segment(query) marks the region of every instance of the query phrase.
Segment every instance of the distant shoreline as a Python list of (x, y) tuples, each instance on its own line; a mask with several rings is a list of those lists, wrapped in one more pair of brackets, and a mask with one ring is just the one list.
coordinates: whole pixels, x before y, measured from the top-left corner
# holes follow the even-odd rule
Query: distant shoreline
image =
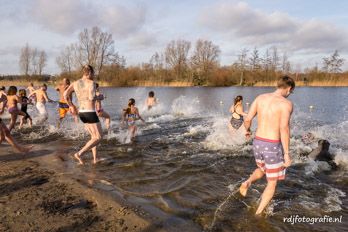
[[(99, 82), (100, 86), (105, 87), (194, 87), (196, 86), (191, 82), (180, 81), (164, 82), (140, 81), (130, 85), (124, 86), (114, 85), (104, 82)], [(296, 81), (296, 86), (301, 87), (348, 87), (348, 80), (344, 82), (332, 81), (316, 81), (310, 82)], [(7, 87), (12, 85), (17, 86), (21, 86), (25, 87), (29, 85), (32, 81), (14, 81), (2, 80), (0, 82), (0, 86), (3, 86)], [(269, 81), (267, 82), (258, 82), (252, 85), (247, 84), (240, 87), (273, 87), (276, 85), (276, 81)], [(33, 81), (34, 86), (37, 86), (41, 84), (45, 83), (50, 86), (54, 86), (58, 83), (54, 81), (42, 82), (44, 81)], [(199, 85), (195, 87), (236, 87), (241, 86), (239, 85), (221, 86), (205, 85)]]

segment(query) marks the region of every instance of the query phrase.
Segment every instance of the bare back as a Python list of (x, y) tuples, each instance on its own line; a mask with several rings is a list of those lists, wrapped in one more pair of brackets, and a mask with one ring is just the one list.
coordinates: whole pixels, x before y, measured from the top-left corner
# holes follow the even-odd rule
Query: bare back
[(275, 140), (279, 140), (281, 136), (280, 135), (280, 131), (282, 123), (282, 120), (286, 119), (288, 120), (292, 111), (292, 103), (284, 97), (277, 95), (273, 93), (264, 94), (259, 96), (256, 100), (256, 109), (258, 125), (257, 127), (256, 136), (269, 139)]
[(95, 105), (96, 87), (94, 81), (86, 79), (79, 79), (73, 83), (74, 90), (76, 94), (79, 103), (79, 107), (80, 111), (87, 110), (95, 110)]

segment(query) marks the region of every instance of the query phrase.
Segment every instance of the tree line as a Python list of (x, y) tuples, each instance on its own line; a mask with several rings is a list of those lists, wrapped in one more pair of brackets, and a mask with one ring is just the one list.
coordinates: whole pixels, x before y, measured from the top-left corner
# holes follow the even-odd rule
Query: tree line
[[(115, 50), (115, 42), (112, 38), (112, 34), (97, 27), (82, 30), (78, 35), (77, 41), (66, 46), (55, 60), (61, 71), (61, 77), (67, 77), (74, 79), (80, 77), (80, 69), (85, 64), (91, 64), (96, 70), (97, 79), (111, 85), (124, 86), (138, 85), (145, 82), (153, 83), (180, 82), (188, 82), (194, 85), (222, 86), (237, 85), (253, 85), (259, 82), (270, 82), (276, 80), (280, 74), (291, 74), (296, 76), (297, 80), (308, 81), (319, 80), (331, 80), (341, 75), (344, 60), (336, 49), (332, 55), (323, 58), (322, 68), (317, 66), (305, 69), (302, 73), (296, 71), (297, 67), (293, 67), (286, 52), (281, 53), (276, 46), (265, 49), (263, 53), (256, 47), (252, 50), (242, 49), (237, 56), (237, 60), (229, 65), (221, 66), (220, 61), (221, 50), (219, 46), (208, 40), (199, 39), (193, 43), (183, 39), (170, 41), (164, 49), (153, 54), (148, 61), (134, 66), (126, 66), (126, 59)], [(22, 48), (20, 59), (20, 65), (22, 73), (27, 76), (29, 73), (41, 75), (47, 60), (46, 52), (30, 48), (28, 44)]]

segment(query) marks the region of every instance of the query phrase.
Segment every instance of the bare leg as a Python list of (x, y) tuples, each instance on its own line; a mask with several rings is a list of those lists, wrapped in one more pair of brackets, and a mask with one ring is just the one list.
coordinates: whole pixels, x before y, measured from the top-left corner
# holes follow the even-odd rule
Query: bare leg
[(254, 170), (254, 171), (246, 181), (241, 185), (239, 191), (240, 189), (240, 194), (245, 197), (247, 193), (248, 189), (251, 185), (252, 183), (261, 178), (264, 176), (264, 172), (259, 168), (258, 168)]
[(24, 117), (22, 117), (20, 121), (19, 129), (21, 129), (24, 123)]
[(267, 186), (266, 187), (262, 195), (260, 204), (256, 212), (256, 215), (258, 215), (262, 213), (265, 208), (269, 203), (272, 199), (274, 195), (276, 189), (277, 181), (278, 180), (268, 180)]
[(11, 113), (11, 119), (10, 124), (8, 130), (10, 131), (14, 128), (17, 118), (17, 114), (15, 113)]
[(31, 129), (32, 126), (32, 120), (29, 116), (28, 121), (29, 119), (29, 125)]
[(20, 152), (25, 153), (29, 152), (33, 147), (33, 146), (26, 147), (21, 145), (17, 143), (13, 137), (11, 136), (10, 132), (6, 126), (1, 122), (0, 123), (1, 137), (0, 141), (2, 141), (4, 137), (8, 143), (14, 148)]
[[(81, 154), (82, 155), (89, 150), (97, 146), (100, 142), (102, 138), (102, 132), (100, 123), (96, 123), (92, 124), (85, 124), (86, 130), (90, 133), (91, 137), (91, 138), (81, 150), (73, 156), (79, 161), (80, 164), (83, 164), (82, 160), (80, 158)], [(96, 148), (94, 153), (95, 155), (94, 160), (96, 160), (96, 155), (97, 153)]]

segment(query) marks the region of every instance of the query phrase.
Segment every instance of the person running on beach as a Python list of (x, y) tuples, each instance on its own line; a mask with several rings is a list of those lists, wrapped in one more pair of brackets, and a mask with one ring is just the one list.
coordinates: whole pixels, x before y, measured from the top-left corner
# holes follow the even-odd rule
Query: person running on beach
[(285, 169), (291, 165), (291, 159), (289, 153), (290, 134), (289, 123), (293, 108), (292, 102), (286, 99), (294, 91), (295, 83), (291, 77), (283, 76), (278, 80), (276, 92), (259, 95), (252, 104), (249, 112), (244, 122), (244, 125), (247, 132), (245, 136), (250, 137), (251, 133), (250, 129), (253, 118), (257, 115), (257, 119), (258, 125), (253, 143), (254, 156), (256, 161), (257, 167), (251, 175), (240, 187), (240, 194), (245, 197), (248, 189), (252, 183), (261, 178), (266, 174), (267, 181), (267, 185), (262, 195), (261, 200), (256, 212), (256, 215), (260, 215), (272, 199), (276, 189), (277, 181), (285, 179)]
[(230, 107), (230, 111), (232, 114), (231, 120), (229, 125), (232, 130), (238, 130), (243, 124), (243, 117), (247, 115), (244, 111), (243, 108), (243, 97), (241, 96), (237, 96), (234, 100), (234, 104)]
[[(82, 78), (76, 81), (68, 87), (64, 94), (64, 98), (65, 98), (68, 104), (71, 111), (74, 115), (78, 114), (81, 120), (85, 125), (86, 130), (87, 130), (91, 137), (91, 138), (80, 151), (74, 154), (74, 156), (80, 164), (83, 164), (81, 157), (83, 154), (92, 149), (93, 159), (93, 163), (96, 164), (97, 162), (97, 145), (101, 142), (102, 138), (102, 130), (100, 122), (95, 109), (95, 101), (98, 99), (96, 95), (96, 86), (93, 80), (94, 76), (94, 71), (93, 67), (89, 65), (85, 65), (82, 70), (83, 74)], [(79, 112), (73, 103), (71, 97), (73, 92), (77, 93), (76, 94), (79, 105)]]
[(110, 128), (110, 115), (102, 108), (102, 104), (101, 101), (105, 99), (104, 95), (100, 92), (99, 85), (100, 84), (96, 83), (96, 95), (98, 99), (97, 101), (96, 99), (96, 109), (98, 117), (101, 117), (105, 119), (105, 122), (107, 130), (111, 129)]
[(5, 86), (1, 86), (0, 89), (0, 105), (1, 103), (0, 107), (3, 107), (4, 108), (6, 104), (7, 100), (7, 97), (6, 90)]
[(155, 95), (153, 91), (150, 91), (148, 95), (148, 98), (146, 100), (146, 104), (148, 108), (148, 110), (149, 110), (156, 105), (157, 105), (157, 98), (155, 98)]
[[(0, 117), (0, 145), (5, 139), (13, 148), (22, 153), (26, 153), (30, 151), (33, 147), (34, 146), (27, 147), (19, 144), (11, 135), (9, 130)], [(5, 100), (1, 98), (0, 99), (0, 105), (2, 105), (0, 108), (0, 116), (4, 111), (6, 98)]]
[(20, 89), (19, 92), (20, 99), (21, 105), (21, 111), (26, 115), (21, 118), (21, 119), (19, 128), (21, 129), (23, 125), (23, 124), (27, 122), (27, 119), (29, 122), (29, 126), (32, 127), (32, 119), (28, 113), (27, 111), (28, 105), (28, 104), (32, 104), (30, 100), (26, 97), (26, 90), (24, 89)]
[(36, 107), (39, 112), (42, 123), (48, 119), (48, 114), (46, 108), (46, 102), (53, 102), (53, 100), (49, 99), (47, 93), (47, 85), (45, 84), (43, 84), (40, 88), (32, 92), (28, 97), (29, 99), (33, 96), (35, 95), (36, 97)]
[(11, 117), (11, 119), (9, 127), (9, 131), (11, 131), (15, 126), (17, 119), (18, 115), (25, 116), (26, 116), (26, 114), (20, 110), (18, 108), (17, 104), (22, 102), (20, 100), (20, 99), (17, 95), (17, 87), (13, 86), (10, 86), (7, 93), (7, 104), (8, 112), (10, 113)]
[(132, 97), (130, 100), (129, 98), (128, 106), (127, 108), (123, 110), (123, 113), (122, 122), (126, 122), (128, 126), (128, 130), (131, 136), (131, 140), (134, 140), (136, 134), (137, 128), (137, 127), (135, 124), (136, 120), (142, 120), (142, 122), (145, 122), (141, 116), (140, 115), (137, 107), (135, 107), (135, 101)]
[[(34, 84), (32, 83), (30, 83), (26, 90), (28, 91), (29, 95), (30, 95), (35, 91)], [(30, 100), (34, 103), (36, 102), (36, 98), (35, 94), (31, 96)]]
[[(66, 78), (64, 78), (60, 84), (56, 87), (56, 92), (57, 90), (59, 94), (58, 111), (59, 115), (58, 128), (60, 127), (62, 121), (66, 116), (66, 115), (69, 111), (69, 106), (67, 102), (64, 97), (64, 93), (66, 90), (70, 85), (70, 80)], [(78, 121), (77, 116), (75, 115), (73, 115), (76, 124)]]

